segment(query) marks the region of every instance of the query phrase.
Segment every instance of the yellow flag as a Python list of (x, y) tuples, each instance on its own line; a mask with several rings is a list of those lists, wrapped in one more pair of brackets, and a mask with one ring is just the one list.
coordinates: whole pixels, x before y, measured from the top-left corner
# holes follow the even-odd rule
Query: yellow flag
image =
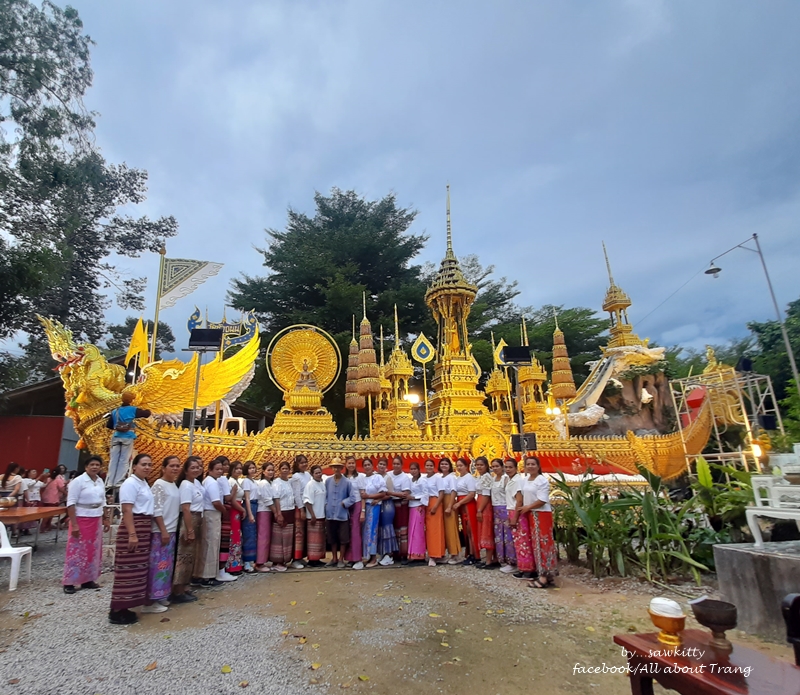
[(141, 367), (148, 363), (148, 339), (147, 330), (141, 318), (140, 317), (134, 329), (126, 356), (125, 363), (127, 366), (138, 354), (138, 366)]

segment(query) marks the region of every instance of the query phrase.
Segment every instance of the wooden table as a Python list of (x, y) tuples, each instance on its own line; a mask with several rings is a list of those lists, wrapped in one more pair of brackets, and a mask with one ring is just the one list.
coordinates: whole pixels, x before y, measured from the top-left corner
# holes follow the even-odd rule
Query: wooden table
[[(35, 521), (37, 522), (32, 547), (34, 551), (38, 548), (39, 533), (42, 519), (65, 515), (68, 508), (64, 506), (50, 507), (17, 507), (2, 509), (0, 511), (0, 521), (7, 527), (12, 525)], [(56, 523), (56, 533), (55, 542), (57, 542), (59, 529)], [(19, 529), (17, 532), (17, 542), (19, 545)], [(30, 545), (27, 542), (22, 544)]]
[(657, 633), (618, 635), (614, 636), (614, 642), (626, 649), (632, 695), (652, 695), (654, 679), (664, 687), (686, 695), (739, 695), (745, 693), (756, 695), (800, 695), (800, 668), (791, 663), (777, 660), (752, 649), (737, 645), (729, 653), (716, 650), (710, 646), (711, 632), (703, 630), (686, 630), (682, 633), (683, 645), (676, 651), (657, 641)]

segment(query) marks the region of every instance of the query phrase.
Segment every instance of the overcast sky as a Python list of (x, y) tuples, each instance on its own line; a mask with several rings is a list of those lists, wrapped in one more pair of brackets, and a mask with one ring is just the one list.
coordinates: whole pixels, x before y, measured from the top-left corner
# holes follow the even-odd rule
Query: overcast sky
[[(745, 322), (775, 318), (757, 256), (739, 249), (718, 262), (725, 269), (716, 281), (701, 273), (655, 312), (651, 311), (720, 253), (758, 232), (781, 305), (800, 297), (800, 2), (597, 2), (347, 1), (73, 0), (95, 45), (92, 56), (95, 79), (86, 104), (99, 112), (97, 139), (107, 159), (149, 171), (149, 199), (140, 209), (151, 216), (175, 214), (181, 234), (168, 244), (169, 256), (224, 262), (220, 275), (163, 315), (183, 345), (185, 321), (196, 303), (218, 318), (230, 280), (241, 272), (260, 274), (264, 228), (285, 226), (287, 206), (312, 213), (313, 192), (353, 188), (374, 200), (394, 190), (400, 204), (420, 211), (413, 229), (431, 236), (421, 261), (440, 261), (445, 245), (445, 183), (451, 182), (455, 253), (474, 253), (520, 284), (522, 304), (600, 307), (607, 283), (600, 240), (607, 243), (616, 280), (633, 298), (631, 318), (639, 333), (665, 344), (703, 345), (746, 333)], [(157, 258), (122, 262), (133, 274), (150, 276), (148, 314), (153, 304)], [(126, 313), (112, 309), (108, 317), (119, 320)]]

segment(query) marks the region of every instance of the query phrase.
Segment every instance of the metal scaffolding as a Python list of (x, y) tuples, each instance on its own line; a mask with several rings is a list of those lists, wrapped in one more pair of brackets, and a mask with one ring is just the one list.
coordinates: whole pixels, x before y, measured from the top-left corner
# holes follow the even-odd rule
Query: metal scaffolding
[[(760, 452), (754, 449), (754, 445), (759, 446), (758, 438), (761, 433), (768, 431), (779, 431), (781, 435), (785, 434), (781, 417), (770, 376), (744, 372), (738, 372), (732, 368), (722, 368), (709, 372), (670, 381), (671, 391), (677, 417), (677, 426), (683, 440), (687, 469), (691, 475), (691, 465), (697, 456), (687, 455), (684, 431), (693, 418), (703, 398), (708, 398), (713, 412), (713, 425), (712, 434), (703, 456), (707, 461), (757, 471), (761, 471)], [(731, 430), (738, 430), (744, 434), (743, 444), (733, 447), (725, 435)]]

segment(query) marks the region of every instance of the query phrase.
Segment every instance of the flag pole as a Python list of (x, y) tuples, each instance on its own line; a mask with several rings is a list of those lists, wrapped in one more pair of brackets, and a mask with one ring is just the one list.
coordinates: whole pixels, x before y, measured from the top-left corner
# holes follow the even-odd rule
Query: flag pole
[(166, 252), (165, 244), (159, 249), (160, 259), (157, 288), (154, 324), (153, 328), (151, 349), (150, 358), (150, 362), (155, 362), (155, 357), (156, 345), (158, 326), (160, 302), (162, 290), (162, 283), (164, 264)]

